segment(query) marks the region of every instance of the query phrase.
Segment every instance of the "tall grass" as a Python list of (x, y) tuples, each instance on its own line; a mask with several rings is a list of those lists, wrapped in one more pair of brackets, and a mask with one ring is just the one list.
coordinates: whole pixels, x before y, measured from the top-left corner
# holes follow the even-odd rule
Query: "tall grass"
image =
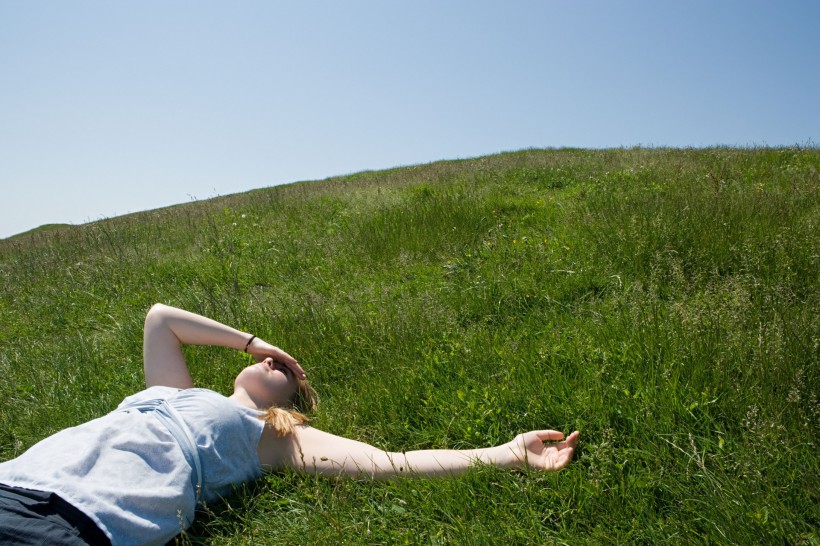
[[(74, 227), (59, 227), (0, 242), (0, 420), (0, 459), (14, 457), (43, 436), (112, 410), (122, 397), (141, 388), (141, 330), (144, 313), (156, 300), (190, 309), (255, 333), (285, 348), (306, 366), (323, 399), (315, 426), (392, 449), (487, 446), (531, 428), (581, 429), (582, 442), (573, 466), (558, 474), (511, 473), (483, 467), (455, 480), (404, 480), (388, 484), (308, 478), (289, 473), (267, 477), (204, 512), (182, 542), (223, 544), (356, 543), (819, 543), (820, 460), (817, 455), (820, 276), (820, 153), (814, 146), (771, 149), (708, 149), (534, 150), (293, 184)], [(245, 359), (224, 349), (190, 348), (187, 353), (196, 383), (226, 393)]]

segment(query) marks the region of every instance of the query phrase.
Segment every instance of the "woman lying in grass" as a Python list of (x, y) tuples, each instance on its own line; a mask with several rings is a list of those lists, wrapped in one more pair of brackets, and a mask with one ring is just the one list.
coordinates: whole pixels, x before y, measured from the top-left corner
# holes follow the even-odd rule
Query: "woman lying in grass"
[[(0, 542), (4, 544), (164, 544), (193, 522), (196, 505), (229, 494), (235, 485), (258, 478), (263, 472), (289, 468), (312, 474), (383, 479), (401, 475), (453, 476), (479, 462), (509, 468), (561, 469), (570, 462), (579, 434), (574, 432), (562, 442), (563, 433), (550, 430), (527, 432), (502, 445), (483, 449), (386, 452), (370, 445), (326, 433), (305, 424), (306, 418), (293, 407), (312, 408), (316, 398), (299, 363), (286, 352), (260, 339), (197, 314), (158, 304), (147, 313), (144, 334), (144, 367), (147, 389), (125, 399), (118, 409), (103, 417), (60, 432), (36, 444), (18, 458), (0, 464)], [(225, 346), (248, 352), (258, 362), (240, 371), (229, 398), (205, 389), (194, 389), (180, 344)]]

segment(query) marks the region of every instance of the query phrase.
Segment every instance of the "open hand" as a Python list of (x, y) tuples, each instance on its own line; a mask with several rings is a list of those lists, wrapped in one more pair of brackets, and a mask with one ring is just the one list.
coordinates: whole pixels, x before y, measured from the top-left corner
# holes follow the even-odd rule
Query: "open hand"
[(267, 358), (271, 358), (275, 362), (283, 364), (291, 370), (298, 379), (305, 379), (306, 375), (304, 371), (297, 361), (289, 354), (281, 349), (266, 342), (256, 336), (251, 342), (246, 351), (259, 363)]
[(560, 470), (569, 464), (573, 456), (574, 450), (579, 438), (579, 432), (574, 430), (565, 440), (555, 443), (545, 443), (545, 442), (562, 440), (565, 436), (561, 432), (553, 430), (541, 430), (539, 431), (532, 431), (520, 434), (505, 446), (510, 450), (517, 463), (517, 468), (529, 468), (537, 470), (551, 471)]

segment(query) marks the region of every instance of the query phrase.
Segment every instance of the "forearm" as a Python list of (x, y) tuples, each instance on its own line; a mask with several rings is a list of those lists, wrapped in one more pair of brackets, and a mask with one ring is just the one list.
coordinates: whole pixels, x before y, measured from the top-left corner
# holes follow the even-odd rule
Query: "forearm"
[(184, 310), (160, 304), (156, 304), (149, 312), (146, 318), (146, 332), (150, 329), (162, 329), (173, 335), (180, 344), (222, 346), (240, 350), (244, 349), (250, 339), (251, 335), (211, 319)]
[(280, 440), (293, 446), (284, 465), (270, 464), (274, 467), (289, 466), (313, 474), (381, 479), (389, 479), (400, 476), (455, 476), (478, 464), (487, 464), (505, 468), (518, 468), (521, 462), (514, 454), (509, 444), (480, 449), (454, 450), (421, 450), (402, 452), (388, 452), (365, 443), (330, 434), (311, 427), (298, 427), (293, 436)]
[(211, 319), (183, 310), (157, 303), (149, 311), (145, 319), (143, 349), (144, 368), (147, 386), (163, 385), (179, 388), (190, 388), (193, 384), (181, 347), (182, 344), (219, 346), (247, 351), (258, 362), (270, 358), (289, 367), (297, 377), (305, 378), (304, 371), (295, 359), (280, 349), (256, 337)]
[(379, 468), (375, 478), (387, 478), (407, 474), (411, 474), (430, 477), (445, 476), (455, 476), (467, 471), (470, 467), (480, 464), (496, 466), (502, 468), (514, 468), (518, 466), (516, 461), (511, 452), (505, 445), (487, 448), (460, 450), (420, 450), (386, 454), (387, 459), (393, 462), (391, 468)]

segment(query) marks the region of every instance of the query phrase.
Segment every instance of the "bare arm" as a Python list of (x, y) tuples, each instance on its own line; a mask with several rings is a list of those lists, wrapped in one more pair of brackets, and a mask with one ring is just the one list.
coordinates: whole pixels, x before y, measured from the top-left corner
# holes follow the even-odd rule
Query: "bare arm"
[[(181, 344), (223, 346), (243, 350), (250, 339), (251, 335), (205, 317), (183, 310), (157, 303), (149, 311), (145, 318), (143, 346), (144, 369), (147, 386), (161, 385), (179, 388), (191, 388), (193, 384), (181, 348)], [(267, 357), (271, 357), (293, 369), (299, 375), (304, 376), (304, 372), (295, 360), (290, 355), (258, 338), (254, 338), (247, 351), (260, 361)]]
[(579, 436), (579, 432), (574, 432), (564, 441), (547, 444), (543, 442), (563, 440), (562, 432), (549, 430), (528, 432), (520, 435), (508, 443), (488, 448), (461, 450), (422, 450), (403, 452), (388, 452), (364, 443), (333, 435), (314, 428), (299, 426), (293, 434), (280, 439), (267, 429), (260, 444), (260, 460), (270, 469), (289, 467), (308, 473), (330, 476), (371, 477), (377, 479), (387, 479), (402, 475), (441, 476), (452, 476), (460, 474), (475, 464), (487, 464), (507, 468), (519, 469), (527, 467), (547, 471), (558, 470), (568, 465), (571, 460)]

